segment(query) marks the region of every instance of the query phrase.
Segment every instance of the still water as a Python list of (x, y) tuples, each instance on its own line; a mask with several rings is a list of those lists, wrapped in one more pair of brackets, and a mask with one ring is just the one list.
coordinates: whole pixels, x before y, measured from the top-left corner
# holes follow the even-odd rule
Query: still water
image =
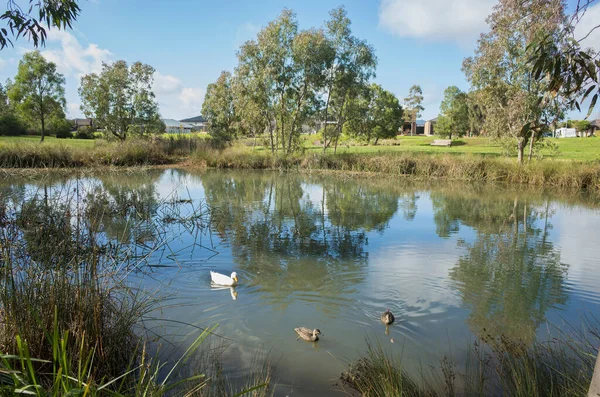
[[(224, 349), (224, 369), (233, 380), (240, 377), (267, 355), (275, 367), (276, 396), (314, 396), (343, 395), (338, 379), (346, 362), (364, 354), (369, 339), (398, 357), (410, 368), (437, 362), (442, 355), (449, 355), (460, 364), (468, 344), (480, 337), (507, 336), (528, 344), (549, 337), (550, 324), (579, 326), (582, 314), (600, 315), (600, 284), (598, 231), (600, 227), (600, 204), (593, 198), (503, 187), (433, 184), (417, 185), (398, 179), (329, 175), (305, 175), (264, 172), (190, 171), (172, 169), (139, 173), (117, 173), (74, 179), (61, 177), (38, 180), (8, 178), (0, 183), (3, 196), (43, 186), (50, 194), (75, 188), (114, 203), (135, 201), (135, 210), (144, 217), (165, 218), (160, 206), (169, 205), (190, 222), (173, 222), (161, 232), (162, 245), (147, 256), (150, 266), (131, 274), (131, 283), (166, 297), (161, 309), (151, 313), (144, 325), (158, 340), (164, 355), (181, 354), (199, 334), (198, 328), (214, 326)], [(131, 239), (143, 245), (157, 238), (155, 230), (142, 228), (125, 237), (123, 220), (116, 216), (102, 227), (108, 239)], [(215, 289), (210, 286), (210, 269), (226, 274), (236, 271), (241, 284), (234, 289)], [(296, 341), (295, 327), (319, 328), (324, 334), (318, 343)], [(397, 321), (387, 329), (379, 320), (379, 315), (389, 307)]]

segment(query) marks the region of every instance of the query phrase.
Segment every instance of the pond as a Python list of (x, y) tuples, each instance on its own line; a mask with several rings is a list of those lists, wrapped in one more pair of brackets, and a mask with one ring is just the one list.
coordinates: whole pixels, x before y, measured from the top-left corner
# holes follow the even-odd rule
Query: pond
[[(315, 396), (344, 395), (338, 378), (347, 362), (364, 354), (368, 341), (379, 344), (410, 368), (436, 363), (447, 354), (460, 364), (466, 348), (474, 339), (505, 336), (527, 344), (549, 337), (552, 327), (567, 323), (579, 327), (583, 315), (600, 315), (600, 284), (598, 231), (600, 227), (600, 205), (595, 198), (497, 186), (472, 186), (468, 184), (416, 184), (400, 179), (332, 174), (317, 175), (265, 172), (199, 171), (172, 169), (145, 172), (126, 172), (80, 177), (6, 178), (0, 182), (2, 200), (19, 200), (29, 191), (43, 188), (48, 195), (77, 190), (112, 203), (127, 203), (144, 218), (163, 218), (167, 227), (159, 233), (165, 245), (149, 244), (157, 239), (157, 231), (140, 225), (133, 235), (125, 234), (126, 222), (117, 215), (102, 224), (107, 239), (135, 241), (140, 246), (155, 246), (144, 254), (149, 264), (143, 271), (130, 273), (131, 282), (165, 297), (160, 309), (152, 313), (144, 324), (164, 347), (163, 354), (182, 353), (198, 335), (198, 329), (218, 325), (215, 331), (224, 345), (223, 368), (235, 380), (267, 355), (275, 367), (276, 396)], [(211, 288), (209, 270), (225, 273), (237, 272), (241, 284), (234, 289)], [(324, 333), (318, 344), (296, 340), (295, 327), (319, 328)], [(177, 214), (197, 223), (168, 222), (161, 206), (177, 207)], [(397, 321), (387, 329), (378, 318), (389, 307)]]

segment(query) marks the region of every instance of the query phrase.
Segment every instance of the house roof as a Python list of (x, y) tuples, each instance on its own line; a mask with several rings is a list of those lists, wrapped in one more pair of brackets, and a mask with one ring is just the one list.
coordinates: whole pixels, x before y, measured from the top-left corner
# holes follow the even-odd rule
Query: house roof
[(180, 121), (172, 119), (162, 119), (168, 129), (169, 127), (173, 128), (179, 128), (192, 129), (193, 125)]
[(591, 121), (591, 126), (596, 126), (594, 127), (600, 128), (600, 119), (596, 119), (596, 120)]
[(207, 121), (200, 115), (198, 116), (186, 119), (181, 120), (181, 122), (194, 123), (201, 123)]

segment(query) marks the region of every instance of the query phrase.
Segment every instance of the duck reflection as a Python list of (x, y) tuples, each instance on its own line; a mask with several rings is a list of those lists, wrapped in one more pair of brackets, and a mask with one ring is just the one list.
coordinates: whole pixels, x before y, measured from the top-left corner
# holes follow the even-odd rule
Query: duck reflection
[(229, 290), (232, 300), (237, 300), (238, 294), (235, 287), (220, 286), (212, 285), (211, 284), (211, 289), (212, 291), (216, 291)]

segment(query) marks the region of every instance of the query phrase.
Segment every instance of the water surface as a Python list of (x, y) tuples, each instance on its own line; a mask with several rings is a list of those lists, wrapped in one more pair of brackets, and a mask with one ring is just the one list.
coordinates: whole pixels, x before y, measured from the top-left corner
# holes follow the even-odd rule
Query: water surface
[[(137, 173), (117, 173), (74, 179), (63, 177), (34, 179), (8, 178), (0, 182), (2, 200), (18, 200), (34, 189), (55, 196), (76, 188), (81, 197), (121, 208), (100, 225), (107, 239), (132, 241), (150, 247), (159, 237), (169, 245), (151, 252), (148, 268), (131, 274), (131, 283), (141, 280), (143, 287), (168, 297), (161, 309), (153, 313), (145, 326), (172, 344), (166, 351), (184, 351), (202, 328), (216, 324), (225, 344), (224, 367), (232, 378), (241, 377), (266, 351), (276, 366), (276, 396), (311, 396), (342, 395), (338, 380), (345, 362), (365, 353), (367, 339), (381, 344), (391, 353), (402, 357), (408, 368), (435, 362), (446, 353), (460, 363), (467, 345), (477, 338), (507, 336), (527, 344), (548, 337), (548, 323), (580, 325), (581, 314), (600, 315), (600, 275), (596, 258), (600, 255), (596, 231), (600, 229), (600, 213), (595, 199), (581, 196), (494, 187), (443, 184), (415, 185), (397, 178), (348, 177), (341, 174), (303, 175), (266, 172), (187, 171), (174, 169)], [(235, 290), (211, 288), (209, 270), (238, 273), (241, 283)], [(140, 221), (138, 229), (126, 234), (125, 213), (132, 210), (142, 219), (163, 218), (167, 227), (159, 232)], [(315, 344), (296, 340), (294, 327), (320, 328), (325, 335)], [(398, 320), (388, 329), (379, 322), (379, 315), (389, 307)], [(190, 222), (169, 222), (162, 208), (167, 204)]]

